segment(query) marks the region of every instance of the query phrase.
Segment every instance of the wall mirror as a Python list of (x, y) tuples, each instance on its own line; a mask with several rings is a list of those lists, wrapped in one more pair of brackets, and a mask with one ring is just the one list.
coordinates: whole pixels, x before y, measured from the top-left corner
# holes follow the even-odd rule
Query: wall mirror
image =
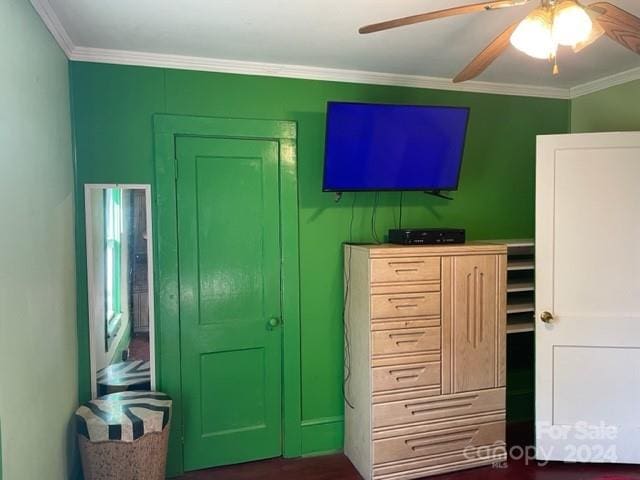
[(150, 185), (108, 185), (86, 184), (85, 189), (86, 234), (90, 347), (92, 394), (94, 398), (111, 393), (128, 390), (155, 390), (154, 345), (153, 272)]

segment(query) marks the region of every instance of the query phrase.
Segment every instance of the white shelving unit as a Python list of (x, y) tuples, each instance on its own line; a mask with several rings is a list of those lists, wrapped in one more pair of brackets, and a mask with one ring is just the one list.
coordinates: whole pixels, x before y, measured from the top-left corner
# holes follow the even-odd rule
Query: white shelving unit
[(508, 268), (507, 266), (508, 271), (519, 271), (534, 270), (535, 266), (533, 259), (509, 259), (508, 264)]
[(533, 239), (509, 239), (505, 240), (494, 240), (494, 242), (506, 244), (508, 249), (507, 274), (507, 334), (514, 334), (528, 332), (532, 332), (534, 328), (535, 296), (535, 251)]

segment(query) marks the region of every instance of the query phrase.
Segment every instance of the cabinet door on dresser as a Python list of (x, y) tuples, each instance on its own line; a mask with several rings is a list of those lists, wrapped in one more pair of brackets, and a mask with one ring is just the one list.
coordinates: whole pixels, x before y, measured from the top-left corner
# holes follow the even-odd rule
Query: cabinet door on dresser
[(442, 393), (456, 393), (505, 386), (505, 352), (506, 270), (506, 255), (463, 255), (443, 258), (442, 271), (442, 327), (443, 331), (442, 374)]

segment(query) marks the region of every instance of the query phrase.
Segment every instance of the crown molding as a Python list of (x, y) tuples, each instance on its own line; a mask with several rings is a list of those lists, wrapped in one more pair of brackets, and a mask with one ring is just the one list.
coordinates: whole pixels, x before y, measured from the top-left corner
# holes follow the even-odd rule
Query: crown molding
[(612, 87), (640, 79), (640, 66), (629, 70), (605, 77), (577, 86), (570, 89), (570, 98), (572, 99)]
[(66, 30), (59, 19), (57, 15), (47, 0), (31, 0), (31, 4), (41, 18), (43, 22), (67, 57), (69, 58), (72, 52), (75, 47)]
[(570, 88), (562, 88), (477, 81), (471, 81), (455, 84), (450, 79), (424, 76), (306, 66), (243, 61), (222, 59), (95, 48), (76, 46), (71, 39), (48, 0), (31, 0), (32, 5), (69, 59), (75, 61), (128, 65), (240, 74), (354, 83), (409, 87), (477, 93), (564, 99), (571, 99), (631, 81), (640, 79), (640, 67)]
[(342, 82), (368, 84), (398, 86), (481, 93), (552, 98), (569, 99), (569, 89), (475, 81), (471, 81), (455, 84), (449, 79), (424, 76), (306, 66), (243, 61), (139, 52), (91, 48), (77, 47), (71, 51), (70, 59), (76, 61), (145, 66), (228, 73)]

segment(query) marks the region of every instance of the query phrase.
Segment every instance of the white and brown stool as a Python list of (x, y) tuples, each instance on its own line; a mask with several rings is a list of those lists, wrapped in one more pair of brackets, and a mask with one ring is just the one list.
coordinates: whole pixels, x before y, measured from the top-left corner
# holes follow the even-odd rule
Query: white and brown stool
[(165, 478), (166, 459), (172, 404), (170, 397), (163, 393), (155, 392), (128, 391), (110, 394), (90, 401), (79, 407), (76, 413), (77, 430), (84, 476), (85, 480), (161, 480)]
[(97, 376), (98, 396), (100, 397), (112, 393), (131, 390), (142, 391), (149, 391), (151, 388), (151, 383), (150, 362), (141, 360), (130, 360), (112, 364), (98, 371)]

